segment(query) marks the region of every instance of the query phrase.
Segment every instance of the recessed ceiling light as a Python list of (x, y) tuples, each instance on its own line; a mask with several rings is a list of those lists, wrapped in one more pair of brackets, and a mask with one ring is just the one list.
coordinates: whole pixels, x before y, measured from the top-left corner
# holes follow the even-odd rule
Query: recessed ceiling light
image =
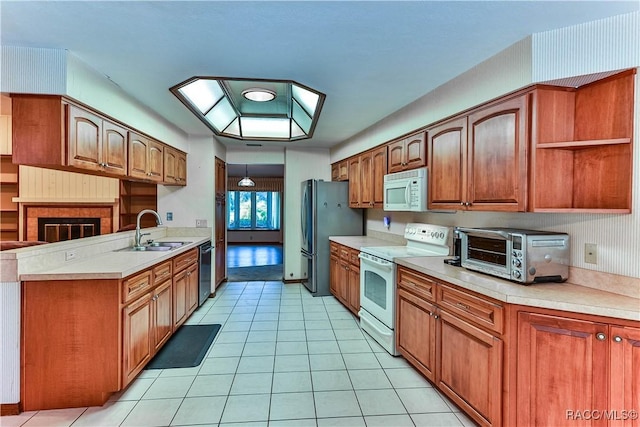
[(258, 88), (250, 88), (242, 91), (242, 96), (249, 100), (257, 102), (266, 102), (271, 101), (276, 98), (276, 92), (268, 89)]

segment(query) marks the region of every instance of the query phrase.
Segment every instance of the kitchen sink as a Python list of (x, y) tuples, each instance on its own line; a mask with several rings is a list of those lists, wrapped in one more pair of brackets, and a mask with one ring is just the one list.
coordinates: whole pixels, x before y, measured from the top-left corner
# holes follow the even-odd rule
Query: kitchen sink
[(148, 244), (138, 247), (132, 246), (117, 250), (118, 251), (134, 251), (138, 252), (140, 251), (144, 252), (149, 251), (169, 251), (175, 249), (191, 242), (168, 241), (164, 242), (152, 242)]

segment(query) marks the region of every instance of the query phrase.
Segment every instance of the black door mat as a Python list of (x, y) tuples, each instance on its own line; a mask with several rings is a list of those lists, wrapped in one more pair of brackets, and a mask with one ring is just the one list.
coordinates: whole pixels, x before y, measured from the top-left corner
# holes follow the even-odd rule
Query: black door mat
[(207, 325), (184, 325), (177, 331), (147, 365), (145, 369), (155, 369), (186, 368), (198, 366), (202, 361), (221, 326), (220, 324), (209, 324)]

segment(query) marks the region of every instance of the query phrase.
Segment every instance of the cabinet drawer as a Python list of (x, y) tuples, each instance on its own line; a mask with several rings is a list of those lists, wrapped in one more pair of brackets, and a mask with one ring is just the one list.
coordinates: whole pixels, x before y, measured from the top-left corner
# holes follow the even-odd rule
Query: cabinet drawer
[(172, 277), (172, 261), (167, 261), (163, 263), (154, 267), (152, 271), (153, 273), (153, 282), (154, 286), (160, 284), (166, 280)]
[(175, 257), (173, 263), (173, 268), (175, 274), (198, 260), (198, 252), (197, 248), (195, 248), (185, 253)]
[(152, 270), (148, 270), (141, 273), (126, 279), (122, 282), (123, 287), (122, 298), (122, 302), (127, 302), (132, 300), (148, 291), (151, 287), (152, 279)]
[(464, 318), (477, 325), (501, 334), (503, 333), (504, 311), (503, 306), (488, 300), (444, 285), (440, 285), (438, 293), (438, 305), (442, 308), (463, 318)]
[(435, 301), (437, 282), (427, 276), (422, 275), (399, 266), (397, 276), (398, 287), (413, 293), (428, 301)]
[(340, 255), (339, 252), (340, 245), (336, 243), (332, 242), (330, 244), (330, 255), (334, 256), (338, 256)]
[(341, 259), (348, 262), (350, 261), (350, 249), (344, 246), (340, 246), (339, 250), (340, 256)]
[(359, 256), (360, 251), (356, 249), (350, 249), (350, 263), (356, 266), (358, 266), (360, 265), (360, 261)]

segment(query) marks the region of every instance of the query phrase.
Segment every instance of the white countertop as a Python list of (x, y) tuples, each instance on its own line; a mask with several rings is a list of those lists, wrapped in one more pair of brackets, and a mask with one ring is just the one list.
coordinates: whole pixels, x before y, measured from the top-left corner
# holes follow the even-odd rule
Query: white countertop
[(100, 254), (88, 259), (65, 263), (59, 267), (48, 269), (44, 271), (20, 275), (21, 281), (72, 280), (101, 279), (119, 279), (129, 276), (189, 250), (209, 240), (211, 237), (193, 236), (172, 236), (154, 240), (159, 242), (164, 241), (184, 241), (189, 243), (175, 249), (167, 251), (111, 251)]
[[(628, 296), (576, 284), (570, 282), (558, 283), (545, 283), (522, 285), (510, 281), (471, 271), (464, 268), (451, 266), (442, 262), (446, 257), (414, 257), (395, 259), (397, 264), (444, 281), (506, 303), (559, 310), (631, 320), (640, 321), (640, 298)], [(365, 236), (331, 236), (330, 240), (355, 249), (370, 246), (398, 246), (390, 242)]]

